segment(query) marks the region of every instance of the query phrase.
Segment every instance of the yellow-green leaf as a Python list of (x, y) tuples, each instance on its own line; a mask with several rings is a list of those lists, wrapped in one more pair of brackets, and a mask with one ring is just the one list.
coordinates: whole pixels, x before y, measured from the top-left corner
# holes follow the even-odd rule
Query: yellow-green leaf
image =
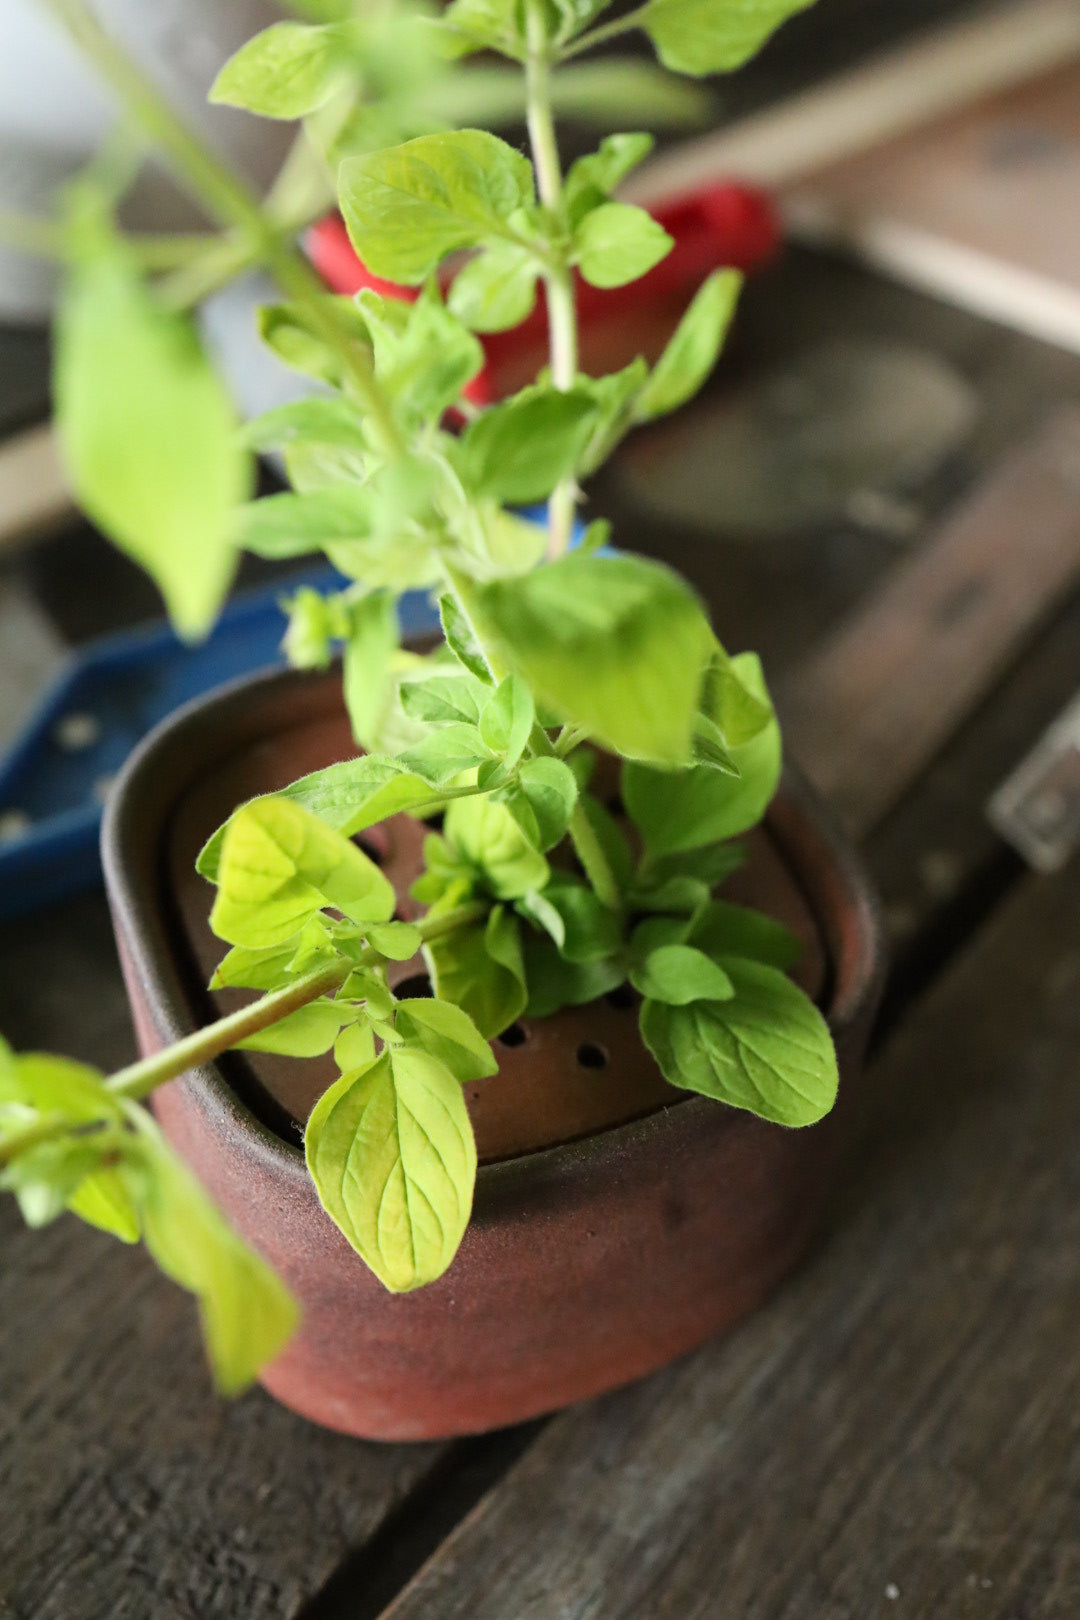
[(324, 1208), (375, 1275), (391, 1292), (406, 1292), (435, 1280), (445, 1272), (457, 1251), (469, 1219), (477, 1165), (475, 1144), (460, 1082), (430, 1051), (395, 1045), (358, 1072), (342, 1076), (317, 1103), (308, 1123), (305, 1139), (306, 1161)]
[(357, 845), (296, 802), (283, 797), (272, 796), (253, 801), (235, 813), (225, 831), (218, 874), (218, 892), (210, 918), (215, 934), (231, 943), (257, 949), (275, 946), (296, 933), (315, 911), (330, 905), (358, 923), (389, 921), (395, 907), (394, 889), (376, 865)]

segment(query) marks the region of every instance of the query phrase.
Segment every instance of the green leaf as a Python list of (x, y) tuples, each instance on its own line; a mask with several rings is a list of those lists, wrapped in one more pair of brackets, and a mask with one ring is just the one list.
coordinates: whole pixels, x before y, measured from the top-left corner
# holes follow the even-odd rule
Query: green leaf
[(467, 674), (447, 675), (431, 674), (402, 685), (400, 689), (401, 702), (406, 714), (427, 722), (439, 723), (455, 721), (476, 724), (479, 720), (482, 706), (487, 700), (491, 688)]
[(515, 900), (533, 889), (543, 889), (549, 878), (549, 865), (539, 850), (529, 843), (519, 824), (505, 805), (486, 797), (478, 796), (454, 801), (447, 809), (444, 825), (445, 837), (454, 850), (464, 857), (481, 877), (486, 888), (496, 899)]
[(724, 969), (701, 950), (687, 944), (671, 943), (650, 951), (639, 965), (631, 969), (631, 983), (644, 997), (673, 1006), (685, 1006), (698, 1001), (722, 1001), (734, 996), (734, 985)]
[(665, 257), (674, 245), (673, 238), (642, 208), (629, 204), (608, 201), (585, 214), (575, 233), (576, 262), (584, 279), (598, 288), (620, 287), (643, 276)]
[[(25, 1223), (34, 1230), (52, 1222), (68, 1208), (128, 1241), (135, 1241), (139, 1233), (138, 1220), (130, 1210), (121, 1210), (121, 1220), (114, 1223), (112, 1205), (106, 1201), (105, 1177), (116, 1179), (116, 1171), (104, 1168), (109, 1158), (114, 1157), (123, 1142), (123, 1135), (114, 1128), (110, 1133), (96, 1132), (91, 1136), (64, 1135), (19, 1153), (0, 1173), (0, 1190), (13, 1193)], [(31, 1125), (35, 1117), (32, 1110), (22, 1117), (22, 1124)], [(122, 1197), (124, 1188), (117, 1182)]]
[(394, 596), (388, 591), (376, 591), (352, 604), (349, 611), (349, 633), (345, 644), (343, 674), (343, 692), (355, 739), (363, 746), (373, 747), (391, 696), (391, 662), (399, 647), (400, 631)]
[(589, 210), (605, 200), (619, 184), (652, 150), (654, 139), (649, 133), (620, 133), (604, 137), (597, 151), (576, 160), (567, 173), (563, 194), (563, 206), (571, 226), (576, 226)]
[(355, 844), (293, 800), (279, 795), (254, 800), (234, 813), (226, 828), (217, 880), (219, 886), (210, 920), (214, 932), (230, 943), (260, 948), (277, 945), (296, 933), (315, 912), (325, 906), (335, 907), (356, 922), (382, 922), (390, 919), (396, 903), (393, 888), (374, 862)]
[(455, 561), (458, 567), (473, 579), (482, 582), (495, 578), (514, 577), (533, 571), (545, 554), (547, 535), (545, 527), (534, 519), (521, 517), (504, 509), (488, 496), (475, 501), (457, 536), (458, 543)]
[(486, 359), (480, 343), (460, 318), (443, 304), (437, 285), (431, 283), (413, 304), (384, 299), (369, 289), (359, 295), (358, 302), (373, 342), (376, 379), (392, 398), (399, 418), (409, 426), (436, 421), (458, 400), (464, 388), (482, 369)]
[(514, 243), (497, 241), (489, 244), (456, 273), (448, 295), (448, 305), (455, 315), (474, 331), (486, 333), (508, 330), (518, 325), (528, 317), (535, 305), (540, 268), (534, 255), (527, 249)]
[(695, 761), (736, 778), (741, 774), (734, 755), (727, 745), (722, 730), (703, 714), (698, 716), (695, 726), (693, 749)]
[(148, 1116), (143, 1116), (140, 1208), (146, 1245), (161, 1269), (174, 1281), (197, 1296), (205, 1341), (217, 1387), (223, 1394), (236, 1394), (245, 1389), (285, 1346), (299, 1322), (298, 1306), (273, 1271), (235, 1233), (188, 1170), (166, 1145)]
[(350, 836), (396, 813), (437, 807), (439, 801), (429, 781), (404, 769), (398, 761), (367, 754), (359, 758), (340, 762), (305, 776), (275, 794), (248, 801), (207, 842), (196, 860), (196, 870), (211, 882), (218, 882), (223, 844), (232, 821), (246, 809), (271, 799), (286, 799), (307, 809), (327, 826)]
[(249, 493), (253, 474), (252, 458), (239, 442), (235, 414), (224, 387), (204, 355), (189, 319), (160, 305), (142, 285), (125, 250), (107, 237), (69, 269), (60, 303), (55, 338), (54, 392), (60, 441), (72, 489), (89, 516), (133, 560), (148, 571), (163, 594), (174, 627), (188, 640), (207, 634), (228, 591), (237, 560), (232, 535), (236, 509)]
[[(609, 544), (613, 527), (608, 519), (595, 519), (586, 528), (576, 549), (578, 555), (589, 556), (601, 550)], [(587, 452), (585, 466), (587, 466), (590, 456)]]
[(774, 31), (791, 16), (809, 7), (813, 0), (652, 0), (639, 15), (640, 25), (651, 38), (664, 65), (674, 71), (699, 76), (710, 73), (734, 71), (756, 55)]
[(267, 559), (287, 559), (324, 549), (330, 542), (363, 540), (372, 532), (372, 500), (365, 487), (346, 483), (303, 494), (287, 492), (262, 497), (240, 509), (235, 532), (236, 543), (241, 548)]
[(294, 975), (289, 969), (295, 955), (294, 942), (290, 941), (282, 947), (254, 950), (239, 946), (231, 948), (215, 969), (209, 983), (209, 988), (240, 987), (269, 991), (281, 988), (292, 981)]
[(707, 670), (702, 695), (703, 713), (719, 730), (728, 748), (736, 749), (754, 740), (773, 722), (773, 706), (766, 692), (763, 696), (760, 666), (746, 658), (746, 654), (732, 660), (717, 643), (716, 652)]
[(408, 961), (421, 949), (422, 937), (418, 927), (408, 922), (392, 921), (388, 923), (367, 927), (366, 932), (368, 942), (383, 956), (394, 961)]
[(785, 972), (793, 968), (805, 952), (802, 941), (779, 922), (755, 910), (720, 900), (713, 900), (705, 911), (695, 920), (690, 936), (694, 944), (713, 958), (735, 956), (763, 963)]
[(592, 431), (596, 406), (584, 387), (562, 392), (553, 388), (530, 387), (514, 398), (488, 409), (469, 427), (461, 442), (459, 466), (463, 481), (475, 494), (490, 496), (499, 501), (526, 502), (545, 498), (563, 478), (572, 473)]
[(631, 882), (633, 866), (633, 857), (626, 837), (615, 818), (595, 796), (587, 792), (580, 795), (581, 807), (600, 845), (605, 858), (620, 891), (625, 893)]
[(610, 6), (613, 0), (552, 0), (552, 8), (555, 14), (555, 24), (553, 35), (555, 42), (561, 44), (570, 40), (580, 33)]
[(730, 957), (723, 962), (736, 992), (731, 1000), (703, 1001), (677, 1008), (656, 1000), (645, 1001), (641, 1013), (642, 1035), (670, 1083), (712, 1097), (784, 1126), (810, 1126), (827, 1114), (835, 1102), (838, 1085), (836, 1057), (827, 1025), (809, 998), (778, 970), (764, 964)]
[[(131, 1244), (139, 1240), (140, 1224), (138, 1212), (120, 1173), (108, 1160), (116, 1154), (113, 1136), (69, 1137), (19, 1157), (8, 1169), (6, 1182), (16, 1194), (27, 1224), (42, 1225), (67, 1207), (84, 1221)], [(15, 1055), (5, 1045), (0, 1073), (0, 1141), (9, 1108), (15, 1128), (54, 1114), (79, 1127), (103, 1121), (114, 1125), (123, 1118), (122, 1107), (96, 1069), (66, 1058), (43, 1053)]]
[(396, 147), (345, 160), (339, 174), (340, 203), (352, 243), (367, 268), (377, 275), (413, 285), (423, 280), (450, 252), (479, 243), (485, 236), (506, 236), (509, 215), (533, 202), (532, 169), (523, 155), (493, 135), (476, 129), (422, 136)]
[(398, 1003), (395, 1021), (397, 1030), (408, 1045), (421, 1047), (444, 1064), (462, 1084), (495, 1074), (498, 1066), (491, 1048), (467, 1014), (459, 1007), (449, 1002), (426, 997), (404, 1000)]
[(521, 677), (511, 674), (504, 679), (490, 696), (480, 717), (480, 732), (483, 740), (492, 753), (500, 756), (504, 765), (512, 768), (518, 761), (529, 739), (535, 717), (532, 695)]
[(443, 726), (431, 732), (400, 756), (400, 762), (407, 769), (426, 779), (433, 785), (445, 784), (460, 773), (471, 769), (490, 757), (477, 726), (458, 722)]
[(526, 45), (520, 7), (517, 0), (453, 0), (441, 18), (442, 24), (457, 41), (457, 50), (462, 53), (483, 48), (490, 49), (517, 60), (525, 60)]
[(346, 397), (313, 397), (292, 401), (264, 412), (246, 425), (241, 434), (242, 441), (252, 450), (264, 453), (299, 442), (346, 449), (362, 455), (366, 446), (359, 415), (354, 405)]
[(558, 914), (562, 923), (562, 940), (559, 945), (560, 953), (567, 961), (580, 964), (608, 958), (620, 951), (622, 938), (619, 922), (614, 913), (603, 904), (587, 884), (556, 874), (541, 896)]
[(525, 961), (529, 993), (525, 1013), (529, 1018), (540, 1019), (547, 1018), (564, 1007), (586, 1005), (619, 986), (625, 980), (625, 970), (619, 959), (611, 958), (579, 963), (570, 962), (563, 957), (550, 938), (530, 931), (525, 939)]
[[(648, 366), (643, 358), (639, 357), (618, 372), (587, 380), (585, 384), (596, 405), (596, 416), (589, 442), (581, 458), (577, 469), (580, 476), (588, 476), (600, 466), (634, 423), (636, 401), (648, 377)], [(610, 533), (610, 524), (603, 535), (590, 537), (588, 532), (576, 550), (578, 555), (588, 555), (606, 542)]]
[(279, 22), (268, 27), (247, 41), (223, 66), (209, 93), (210, 102), (242, 108), (264, 117), (289, 120), (305, 117), (328, 101), (342, 81), (342, 69), (348, 63), (344, 48), (349, 37), (343, 28), (335, 25), (311, 26), (293, 22)]
[(526, 1005), (525, 973), (518, 920), (501, 906), (494, 907), (485, 926), (463, 928), (425, 945), (425, 953), (437, 999), (453, 1003), (465, 1011), (486, 1039), (499, 1034), (518, 1018)]
[(306, 1058), (314, 1057), (329, 1051), (334, 1045), (342, 1025), (351, 1018), (350, 1008), (332, 1000), (321, 999), (301, 1007), (277, 1023), (238, 1043), (239, 1048)]
[[(572, 770), (564, 761), (547, 757), (523, 760), (518, 771), (517, 789), (529, 805), (536, 824), (539, 848), (544, 851), (551, 849), (565, 836), (578, 796), (577, 783)], [(508, 807), (513, 812), (513, 806), (508, 797)]]
[(376, 1056), (374, 1034), (370, 1023), (365, 1018), (344, 1027), (334, 1045), (334, 1059), (342, 1073), (362, 1068), (373, 1062)]
[[(321, 333), (312, 326), (309, 311), (297, 305), (286, 303), (260, 307), (257, 318), (259, 332), (264, 342), (287, 366), (335, 387), (341, 387), (345, 380), (345, 368), (339, 349), (330, 348)], [(342, 332), (351, 334), (354, 340), (366, 348), (369, 344), (367, 327), (351, 297), (328, 295), (325, 303), (333, 309)]]
[(440, 621), (447, 645), (457, 660), (464, 668), (481, 682), (490, 683), (492, 678), (480, 651), (470, 626), (455, 598), (448, 593), (439, 598)]
[(344, 632), (345, 624), (338, 599), (327, 597), (309, 587), (301, 586), (291, 598), (283, 600), (281, 605), (287, 613), (288, 623), (282, 642), (282, 649), (292, 667), (299, 669), (326, 668), (331, 660), (334, 641)]
[[(622, 776), (623, 799), (629, 815), (641, 833), (651, 854), (658, 856), (688, 851), (739, 836), (762, 819), (779, 783), (782, 750), (779, 728), (774, 717), (752, 740), (730, 751), (740, 773), (738, 779), (707, 766), (696, 766), (684, 772), (661, 772), (631, 761), (624, 766)], [(732, 663), (738, 666), (739, 676), (756, 696), (767, 702), (768, 694), (758, 660), (751, 654), (742, 654)]]
[(636, 400), (635, 415), (639, 422), (651, 420), (675, 410), (698, 392), (716, 363), (733, 320), (744, 278), (738, 271), (716, 270), (700, 287)]
[(406, 1046), (389, 1048), (364, 1070), (343, 1076), (317, 1103), (308, 1122), (305, 1138), (306, 1161), (323, 1207), (379, 1280), (392, 1292), (406, 1292), (434, 1281), (448, 1269), (464, 1234), (470, 1214), (477, 1165), (475, 1144), (461, 1086), (449, 1068), (427, 1050)]
[(664, 893), (670, 885), (686, 881), (703, 885), (710, 890), (724, 881), (746, 862), (745, 846), (729, 842), (710, 845), (660, 857), (650, 857), (647, 870), (638, 873), (631, 888), (630, 897), (634, 906), (645, 910), (694, 909), (694, 902), (685, 908), (678, 904), (669, 907), (664, 902)]
[(562, 721), (581, 726), (602, 744), (625, 756), (675, 764), (689, 761), (703, 671), (713, 640), (704, 612), (689, 587), (663, 565), (637, 558), (566, 556), (519, 579), (480, 586), (476, 597), (478, 630), (496, 657), (523, 676), (538, 701)]

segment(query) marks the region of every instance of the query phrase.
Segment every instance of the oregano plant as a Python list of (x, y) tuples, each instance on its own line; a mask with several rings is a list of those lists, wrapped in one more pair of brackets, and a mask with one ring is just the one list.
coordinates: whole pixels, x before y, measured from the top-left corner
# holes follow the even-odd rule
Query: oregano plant
[[(142, 1239), (165, 1272), (198, 1297), (212, 1366), (222, 1390), (241, 1389), (288, 1340), (298, 1309), (273, 1274), (229, 1228), (141, 1106), (160, 1084), (237, 1046), (304, 1059), (333, 1051), (340, 1074), (306, 1122), (305, 1160), (327, 1216), (389, 1290), (429, 1285), (451, 1266), (469, 1221), (478, 1160), (463, 1085), (497, 1072), (492, 1040), (521, 1016), (538, 1019), (628, 985), (640, 996), (640, 1034), (670, 1083), (791, 1128), (811, 1125), (833, 1106), (838, 1070), (824, 1018), (788, 975), (800, 947), (782, 926), (719, 895), (778, 786), (782, 740), (758, 658), (722, 647), (695, 592), (667, 566), (613, 550), (602, 518), (581, 527), (582, 484), (635, 426), (675, 410), (700, 388), (720, 353), (737, 302), (739, 276), (720, 268), (700, 287), (660, 359), (594, 378), (579, 367), (575, 286), (620, 287), (646, 274), (673, 246), (651, 215), (614, 194), (652, 145), (649, 133), (615, 132), (563, 172), (554, 111), (638, 106), (658, 119), (682, 115), (699, 101), (665, 70), (696, 76), (738, 68), (804, 0), (652, 0), (609, 22), (606, 0), (454, 0), (444, 12), (347, 0), (310, 0), (244, 46), (219, 74), (212, 100), (301, 123), (293, 150), (268, 197), (259, 201), (171, 111), (79, 0), (42, 0), (99, 67), (127, 110), (131, 128), (65, 196), (53, 243), (66, 268), (55, 349), (58, 423), (69, 472), (87, 512), (156, 579), (178, 631), (194, 639), (211, 627), (243, 550), (274, 560), (324, 553), (348, 582), (329, 596), (302, 588), (289, 601), (285, 647), (297, 667), (325, 667), (339, 651), (356, 755), (237, 808), (198, 857), (224, 953), (211, 983), (253, 991), (249, 1004), (110, 1078), (65, 1058), (0, 1050), (0, 1179), (33, 1225), (69, 1210), (129, 1243)], [(262, 337), (282, 360), (313, 380), (310, 396), (240, 426), (188, 314), (202, 296), (252, 264), (274, 276), (280, 300), (260, 313)], [(120, 232), (114, 215), (142, 142), (156, 147), (217, 227), (196, 237), (138, 238)], [(485, 362), (479, 334), (514, 328), (544, 298), (551, 346), (546, 370), (513, 396), (481, 409), (469, 389)], [(363, 264), (403, 292), (340, 297), (324, 290), (296, 246), (297, 231), (335, 199)], [(430, 821), (413, 922), (399, 919), (395, 891), (356, 836), (399, 812)], [(419, 588), (437, 600), (443, 636), (432, 652), (400, 645), (397, 598)], [(635, 28), (650, 38), (663, 65), (579, 62), (595, 45)], [(253, 457), (278, 451), (292, 487), (253, 501)], [(528, 153), (485, 128), (455, 126), (476, 107), (490, 124), (524, 111)], [(423, 956), (432, 996), (397, 996), (398, 965)], [(625, 816), (614, 816), (594, 782), (616, 769)], [(546, 502), (546, 523), (521, 510)]]

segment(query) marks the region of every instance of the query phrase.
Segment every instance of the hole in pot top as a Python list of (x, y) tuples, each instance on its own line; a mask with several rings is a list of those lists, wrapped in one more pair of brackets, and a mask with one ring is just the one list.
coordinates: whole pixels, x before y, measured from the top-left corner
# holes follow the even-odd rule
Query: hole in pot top
[(497, 1038), (499, 1044), (512, 1048), (520, 1047), (528, 1040), (528, 1031), (520, 1021), (515, 1021), (504, 1030)]
[(577, 1061), (582, 1067), (597, 1070), (606, 1067), (608, 1060), (608, 1052), (604, 1047), (594, 1042), (583, 1042), (577, 1050)]

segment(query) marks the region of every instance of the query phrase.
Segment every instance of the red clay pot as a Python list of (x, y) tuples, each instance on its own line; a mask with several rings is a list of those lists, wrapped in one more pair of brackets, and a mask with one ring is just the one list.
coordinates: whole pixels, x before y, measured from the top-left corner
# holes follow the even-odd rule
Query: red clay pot
[[(302, 1158), (299, 1124), (334, 1070), (288, 1060), (234, 1053), (159, 1090), (154, 1107), (163, 1128), (240, 1230), (281, 1274), (305, 1308), (301, 1331), (264, 1376), (265, 1387), (293, 1409), (329, 1427), (367, 1438), (414, 1440), (463, 1434), (517, 1422), (627, 1382), (673, 1359), (757, 1307), (806, 1249), (834, 1172), (880, 984), (881, 951), (873, 899), (858, 864), (804, 783), (788, 772), (735, 897), (756, 901), (801, 931), (809, 944), (803, 978), (818, 998), (838, 1043), (842, 1082), (838, 1109), (817, 1127), (793, 1132), (667, 1086), (638, 1036), (633, 998), (620, 996), (507, 1032), (498, 1075), (467, 1088), (481, 1161), (472, 1222), (450, 1271), (434, 1285), (404, 1297), (387, 1294), (321, 1210)], [(202, 988), (221, 949), (205, 925), (211, 891), (191, 873), (196, 848), (237, 802), (353, 752), (337, 678), (288, 673), (247, 681), (183, 710), (142, 745), (123, 775), (103, 832), (107, 887), (140, 1047), (151, 1053), (213, 1016), (216, 1001)], [(418, 864), (421, 828), (400, 816), (376, 834), (388, 874), (403, 893)]]

